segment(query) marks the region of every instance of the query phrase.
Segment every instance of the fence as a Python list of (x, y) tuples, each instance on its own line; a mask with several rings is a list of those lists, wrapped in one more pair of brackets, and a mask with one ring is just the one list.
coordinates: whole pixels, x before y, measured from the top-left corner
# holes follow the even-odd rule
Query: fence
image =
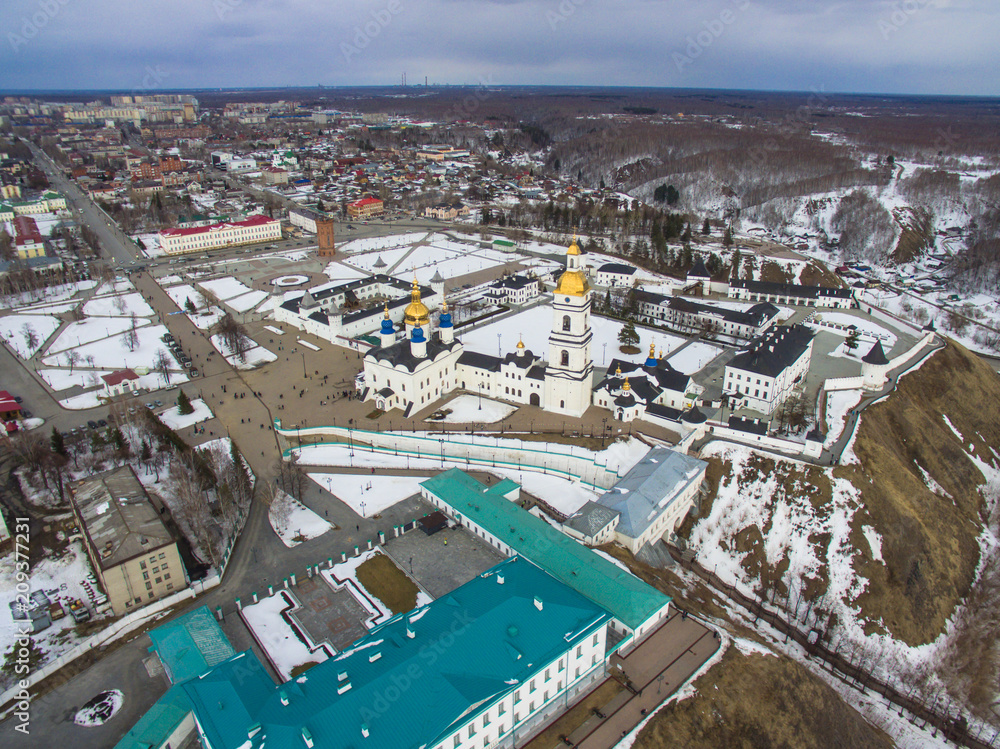
[[(439, 462), (443, 466), (446, 462), (463, 464), (467, 467), (478, 466), (540, 472), (580, 482), (589, 488), (601, 492), (612, 487), (624, 473), (620, 464), (600, 463), (608, 457), (583, 448), (551, 442), (529, 442), (484, 434), (429, 433), (425, 436), (398, 432), (381, 433), (347, 427), (325, 426), (286, 430), (275, 419), (275, 432), (287, 438), (295, 437), (297, 441), (312, 437), (333, 437), (336, 441), (310, 444), (343, 446), (347, 444), (371, 452)], [(282, 454), (287, 458), (291, 452), (289, 448)]]
[(921, 728), (931, 727), (934, 737), (940, 731), (946, 740), (977, 749), (987, 749), (997, 746), (998, 731), (988, 742), (981, 739), (981, 734), (973, 737), (966, 718), (949, 704), (942, 713), (938, 709), (938, 699), (930, 704), (910, 694), (906, 695), (894, 686), (876, 677), (866, 661), (866, 651), (862, 651), (857, 663), (853, 658), (854, 654), (840, 653), (841, 644), (832, 649), (827, 643), (830, 632), (824, 624), (822, 632), (814, 628), (808, 633), (800, 631), (797, 626), (783, 618), (780, 612), (767, 607), (763, 599), (746, 595), (735, 586), (726, 582), (674, 547), (668, 546), (669, 551), (682, 566), (696, 574), (711, 587), (722, 593), (753, 615), (755, 624), (761, 618), (776, 630), (801, 646), (807, 656), (819, 660), (823, 666), (847, 684), (865, 693), (870, 690), (880, 695), (890, 703), (912, 715), (910, 722), (923, 721)]

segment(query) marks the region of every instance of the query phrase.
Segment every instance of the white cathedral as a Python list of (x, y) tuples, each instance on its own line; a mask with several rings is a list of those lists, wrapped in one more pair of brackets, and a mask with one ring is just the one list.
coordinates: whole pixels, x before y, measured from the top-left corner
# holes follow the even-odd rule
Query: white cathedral
[(580, 250), (575, 240), (567, 250), (566, 269), (560, 277), (554, 292), (553, 317), (547, 362), (535, 355), (519, 342), (515, 351), (502, 358), (465, 350), (461, 342), (456, 339), (447, 303), (443, 301), (437, 332), (430, 331), (430, 312), (421, 299), (421, 292), (414, 279), (410, 303), (404, 311), (404, 337), (398, 341), (395, 327), (386, 310), (380, 333), (380, 345), (365, 354), (363, 376), (358, 379), (364, 401), (372, 401), (380, 410), (402, 409), (405, 416), (416, 413), (458, 389), (510, 402), (537, 406), (547, 411), (572, 417), (581, 417), (591, 404), (593, 395), (592, 333), (590, 327), (591, 291), (587, 276), (581, 265)]

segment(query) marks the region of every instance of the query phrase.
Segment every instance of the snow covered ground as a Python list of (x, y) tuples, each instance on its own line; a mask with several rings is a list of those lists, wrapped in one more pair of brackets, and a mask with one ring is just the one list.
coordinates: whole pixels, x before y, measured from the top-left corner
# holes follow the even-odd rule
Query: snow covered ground
[(290, 548), (322, 535), (331, 529), (332, 525), (314, 512), (283, 491), (279, 490), (269, 508), (269, 521), (276, 534), (286, 546)]
[(499, 422), (518, 409), (514, 406), (475, 395), (463, 394), (442, 405), (441, 410), (452, 410), (442, 421), (446, 423), (478, 423), (482, 424)]
[[(93, 355), (95, 367), (118, 369), (125, 367), (149, 367), (155, 359), (157, 352), (165, 347), (161, 337), (168, 332), (164, 325), (152, 325), (137, 328), (138, 343), (135, 349), (130, 351), (128, 347), (123, 344), (121, 335), (85, 344), (76, 348), (85, 362)], [(46, 356), (43, 362), (46, 366), (60, 366), (64, 363), (62, 355)]]
[[(47, 354), (66, 350), (77, 350), (80, 354), (79, 347), (85, 344), (118, 336), (131, 327), (131, 319), (125, 315), (116, 317), (90, 318), (80, 321), (69, 323), (47, 349)], [(136, 318), (138, 328), (147, 325), (148, 321), (142, 318)]]
[(175, 431), (214, 418), (214, 415), (204, 400), (200, 399), (190, 400), (191, 405), (194, 409), (192, 413), (188, 414), (179, 414), (179, 407), (175, 405), (158, 415), (161, 422)]
[(877, 339), (881, 340), (885, 350), (889, 351), (897, 339), (897, 335), (886, 327), (871, 319), (840, 312), (830, 312), (825, 311), (816, 313), (805, 323), (812, 327), (844, 336), (848, 336), (850, 332), (829, 326), (831, 325), (844, 326), (854, 326), (857, 330), (861, 339), (865, 341), (872, 342)]
[(405, 234), (383, 237), (371, 237), (352, 240), (337, 248), (340, 253), (348, 255), (411, 245), (427, 236), (428, 232), (414, 232)]
[(680, 372), (688, 375), (698, 372), (721, 353), (722, 349), (702, 341), (692, 343), (676, 354), (667, 358), (668, 363)]
[[(371, 452), (355, 446), (352, 451), (348, 445), (328, 444), (309, 446), (294, 450), (301, 465), (340, 466), (404, 469), (448, 469), (454, 467), (465, 469), (469, 467), (465, 460), (446, 458), (418, 458)], [(546, 502), (564, 515), (571, 515), (588, 501), (596, 500), (597, 494), (579, 483), (528, 468), (485, 467), (478, 469), (509, 478), (521, 485), (524, 490)], [(637, 440), (630, 439), (610, 444), (602, 454), (580, 449), (579, 454), (594, 455), (598, 462), (618, 467), (621, 475), (631, 469), (648, 451), (648, 447)], [(360, 514), (360, 497), (355, 495), (353, 500), (344, 499)], [(317, 474), (315, 481), (325, 488), (323, 474)], [(366, 513), (374, 512), (368, 507), (366, 498)]]
[(252, 289), (233, 277), (223, 277), (225, 278), (215, 279), (199, 282), (198, 286), (212, 293), (221, 301), (225, 301), (235, 297), (240, 296), (252, 291)]
[(220, 335), (212, 335), (211, 341), (215, 347), (226, 359), (230, 364), (237, 368), (246, 370), (277, 359), (276, 355), (264, 347), (257, 345), (252, 346), (246, 353), (242, 361), (236, 356), (232, 354)]
[(265, 597), (255, 604), (244, 605), (241, 614), (244, 620), (284, 680), (291, 680), (294, 668), (312, 662), (321, 663), (330, 657), (322, 645), (314, 650), (304, 643), (280, 613), (293, 606), (293, 598), (285, 591), (278, 591), (273, 596)]
[[(66, 616), (53, 622), (51, 627), (32, 636), (32, 640), (45, 654), (39, 665), (43, 665), (76, 645), (86, 637), (77, 634), (75, 622), (68, 612), (68, 602), (79, 598), (93, 611), (93, 606), (82, 584), (92, 573), (87, 557), (79, 540), (67, 544), (66, 550), (62, 556), (45, 555), (30, 569), (30, 592), (44, 591), (51, 601), (62, 603), (67, 612)], [(12, 552), (0, 558), (0, 653), (6, 653), (14, 644), (17, 634), (17, 624), (13, 618), (10, 603), (17, 600), (14, 556)]]
[(92, 299), (84, 304), (83, 311), (86, 315), (96, 317), (128, 317), (133, 313), (140, 317), (149, 317), (155, 313), (139, 293), (128, 293), (119, 295), (105, 296)]
[(829, 447), (839, 439), (843, 431), (847, 414), (851, 409), (859, 403), (863, 395), (863, 391), (859, 389), (831, 392), (827, 394), (825, 430), (827, 436), (823, 446)]
[(387, 476), (360, 474), (308, 473), (307, 476), (324, 490), (332, 494), (352, 508), (359, 516), (370, 517), (378, 514), (400, 501), (419, 493), (419, 484), (426, 478), (405, 476)]
[(241, 313), (247, 312), (255, 307), (270, 296), (266, 292), (259, 290), (254, 290), (247, 293), (226, 300), (225, 304), (236, 312)]
[[(360, 605), (368, 611), (369, 619), (364, 623), (369, 629), (393, 616), (392, 611), (375, 595), (363, 586), (357, 577), (357, 568), (377, 555), (382, 553), (380, 549), (376, 548), (363, 552), (355, 557), (350, 557), (344, 562), (335, 565), (330, 569), (320, 571), (323, 576), (333, 587), (338, 588), (345, 584)], [(419, 608), (433, 601), (426, 593), (418, 591), (415, 609)]]
[[(542, 304), (514, 315), (510, 315), (472, 331), (460, 333), (459, 337), (467, 349), (494, 356), (498, 356), (498, 334), (500, 355), (513, 352), (519, 340), (523, 340), (527, 349), (537, 356), (548, 358), (548, 339), (553, 326), (553, 313), (549, 304)], [(613, 358), (625, 356), (619, 351), (618, 336), (623, 326), (621, 322), (593, 315), (591, 319), (592, 334), (591, 353), (595, 366), (606, 366)], [(681, 346), (687, 339), (660, 331), (652, 331), (642, 328), (637, 328), (640, 338), (639, 346), (643, 359), (651, 342), (655, 344), (658, 352), (662, 349), (665, 355)]]
[(76, 386), (87, 388), (104, 384), (100, 377), (105, 374), (109, 374), (109, 370), (89, 370), (76, 368), (71, 372), (67, 369), (39, 369), (38, 373), (54, 391), (64, 390)]
[(42, 302), (51, 303), (69, 300), (82, 291), (93, 289), (98, 285), (98, 281), (88, 280), (59, 285), (8, 296), (0, 301), (0, 308), (20, 309), (30, 305)]
[[(59, 327), (61, 323), (57, 318), (47, 315), (19, 314), (0, 317), (0, 333), (8, 344), (17, 354), (21, 359), (28, 359), (41, 349), (45, 342)], [(30, 331), (33, 331), (36, 339), (35, 345), (29, 347)]]

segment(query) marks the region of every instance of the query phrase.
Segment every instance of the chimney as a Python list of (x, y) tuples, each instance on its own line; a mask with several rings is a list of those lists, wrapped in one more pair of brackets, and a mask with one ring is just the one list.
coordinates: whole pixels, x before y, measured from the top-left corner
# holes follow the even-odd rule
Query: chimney
[(534, 605), (539, 611), (543, 610), (543, 603), (541, 599), (537, 596), (535, 596), (534, 599)]
[(301, 735), (304, 742), (307, 748), (311, 749), (314, 745), (314, 741), (310, 731), (304, 725), (301, 730)]
[(363, 737), (367, 738), (370, 734), (369, 728), (367, 724), (363, 723), (361, 727), (361, 730)]
[(496, 575), (497, 584), (503, 585), (505, 581), (504, 576), (501, 572)]
[(283, 690), (279, 690), (279, 697), (280, 701), (283, 706), (287, 706), (289, 703), (289, 699), (287, 693)]

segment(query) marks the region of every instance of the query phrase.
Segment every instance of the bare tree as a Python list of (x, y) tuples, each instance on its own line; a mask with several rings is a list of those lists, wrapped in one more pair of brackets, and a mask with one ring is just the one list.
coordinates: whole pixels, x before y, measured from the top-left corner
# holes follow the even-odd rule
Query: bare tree
[(66, 360), (69, 365), (70, 374), (72, 374), (74, 366), (78, 364), (81, 361), (82, 357), (76, 349), (71, 349), (66, 352)]
[(135, 314), (133, 313), (130, 326), (122, 335), (121, 339), (123, 347), (127, 347), (130, 352), (134, 352), (138, 345), (139, 341), (137, 330), (137, 322)]
[(28, 350), (28, 356), (32, 355), (32, 354), (39, 344), (39, 338), (33, 327), (30, 323), (25, 323), (21, 328), (21, 332)]
[(246, 354), (250, 347), (251, 339), (247, 336), (245, 328), (233, 318), (231, 314), (226, 313), (216, 325), (216, 331), (222, 338), (224, 343), (231, 353), (242, 362), (246, 360)]
[(170, 366), (171, 361), (169, 356), (165, 350), (161, 348), (158, 351), (153, 363), (154, 369), (160, 373), (163, 378), (165, 383), (169, 384), (171, 375)]

